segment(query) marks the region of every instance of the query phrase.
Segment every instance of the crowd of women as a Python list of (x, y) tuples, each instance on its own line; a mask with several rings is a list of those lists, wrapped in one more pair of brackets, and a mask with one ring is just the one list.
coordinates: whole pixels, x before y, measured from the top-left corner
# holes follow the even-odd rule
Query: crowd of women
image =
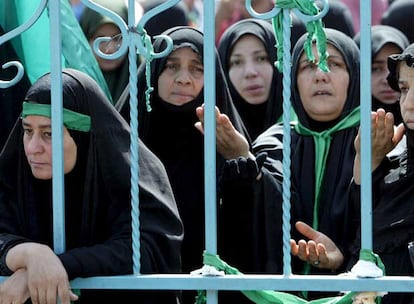
[[(131, 274), (132, 270), (130, 171), (130, 111), (127, 55), (113, 62), (96, 57), (110, 89), (113, 105), (94, 80), (83, 72), (67, 68), (62, 71), (65, 226), (66, 230), (66, 251), (58, 254), (53, 251), (51, 116), (51, 74), (46, 74), (30, 85), (25, 77), (17, 86), (2, 90), (1, 101), (19, 100), (18, 106), (4, 109), (8, 121), (15, 121), (13, 127), (1, 128), (0, 181), (0, 275), (10, 276), (0, 286), (0, 303), (56, 303), (58, 297), (62, 303), (98, 303), (116, 301), (123, 303), (194, 303), (196, 291), (163, 291), (91, 290), (71, 291), (69, 281), (77, 277)], [(297, 274), (339, 274), (349, 271), (358, 259), (361, 248), (360, 189), (360, 36), (325, 26), (326, 54), (321, 53), (314, 42), (309, 50), (304, 50), (308, 34), (298, 21), (292, 49), (290, 134), (291, 140), (291, 235), (292, 271)], [(215, 67), (215, 87), (218, 253), (221, 258), (244, 273), (283, 274), (282, 212), (283, 146), (282, 74), (275, 68), (277, 40), (271, 23), (253, 18), (243, 18), (226, 27), (217, 41), (216, 58), (207, 58)], [(149, 65), (139, 57), (138, 82), (140, 240), (141, 273), (188, 273), (201, 267), (205, 242), (204, 159), (204, 39), (202, 31), (192, 26), (184, 24), (161, 30), (174, 42), (169, 56), (152, 60)], [(414, 46), (402, 31), (391, 25), (373, 25), (372, 30), (372, 110), (373, 250), (383, 261), (387, 275), (414, 275), (414, 252), (409, 253), (408, 244), (414, 240), (414, 210), (412, 206), (414, 170)], [(103, 36), (116, 37), (101, 51), (113, 53), (122, 43), (116, 23), (85, 7), (78, 19), (91, 46), (95, 39)], [(389, 293), (383, 297), (382, 303), (414, 303), (414, 293)], [(241, 293), (219, 292), (219, 303), (251, 303)], [(125, 1), (94, 0), (127, 19)], [(327, 298), (337, 292), (293, 292), (306, 299)], [(154, 53), (166, 49), (165, 39), (154, 37)], [(8, 44), (1, 59), (16, 59), (12, 46)], [(406, 0), (396, 0), (390, 7), (398, 5)]]

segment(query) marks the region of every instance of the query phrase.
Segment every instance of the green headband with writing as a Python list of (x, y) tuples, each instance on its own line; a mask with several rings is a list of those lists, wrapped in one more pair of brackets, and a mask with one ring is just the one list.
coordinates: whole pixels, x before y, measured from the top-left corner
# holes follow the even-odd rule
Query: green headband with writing
[[(90, 116), (76, 112), (63, 108), (63, 123), (68, 129), (85, 132), (89, 132), (91, 128), (91, 120)], [(43, 104), (28, 102), (23, 102), (23, 106), (22, 117), (23, 119), (29, 115), (34, 115), (43, 116), (51, 118), (51, 104)]]

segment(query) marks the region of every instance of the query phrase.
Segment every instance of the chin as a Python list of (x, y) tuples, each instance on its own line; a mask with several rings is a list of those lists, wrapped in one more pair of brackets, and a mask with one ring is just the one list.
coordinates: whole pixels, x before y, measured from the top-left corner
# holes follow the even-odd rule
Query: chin
[(405, 123), (405, 127), (411, 130), (414, 130), (414, 122), (413, 121), (409, 121), (411, 122)]
[(36, 170), (32, 170), (32, 173), (35, 178), (41, 180), (48, 180), (52, 179), (52, 174), (48, 172), (40, 172)]

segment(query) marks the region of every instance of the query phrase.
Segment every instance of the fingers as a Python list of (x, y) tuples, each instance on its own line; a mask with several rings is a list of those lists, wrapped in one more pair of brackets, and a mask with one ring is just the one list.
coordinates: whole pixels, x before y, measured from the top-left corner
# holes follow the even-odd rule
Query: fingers
[(202, 106), (200, 106), (196, 108), (196, 114), (201, 123), (204, 123), (204, 107)]
[(196, 122), (194, 125), (195, 128), (200, 131), (200, 133), (204, 135), (204, 127), (202, 123), (200, 122)]
[(299, 232), (307, 238), (310, 239), (316, 239), (319, 235), (320, 233), (312, 228), (312, 227), (305, 223), (300, 221), (298, 221), (297, 223), (296, 221), (295, 227), (297, 230)]
[(394, 145), (397, 145), (401, 140), (404, 135), (405, 131), (405, 128), (403, 124), (401, 123), (396, 129), (394, 134), (393, 141)]
[(71, 291), (67, 284), (62, 284), (56, 287), (52, 286), (46, 289), (35, 289), (32, 291), (30, 296), (33, 304), (43, 304), (41, 303), (53, 304), (57, 303), (57, 299), (59, 298), (61, 304), (69, 304), (73, 301), (78, 300), (78, 296)]
[(77, 301), (77, 296), (71, 291), (69, 286), (65, 284), (63, 284), (58, 287), (58, 294), (60, 301), (61, 304), (70, 304), (71, 300), (76, 297), (75, 301), (76, 299)]
[(362, 129), (358, 128), (358, 132), (354, 141), (354, 145), (356, 153), (359, 154), (360, 152), (360, 134), (361, 130)]
[(295, 256), (297, 256), (298, 252), (298, 246), (295, 240), (291, 239), (290, 242), (291, 249), (291, 253)]
[(79, 298), (77, 294), (76, 296), (76, 294), (72, 292), (72, 291), (71, 289), (69, 293), (70, 295), (70, 300), (73, 301), (77, 301)]

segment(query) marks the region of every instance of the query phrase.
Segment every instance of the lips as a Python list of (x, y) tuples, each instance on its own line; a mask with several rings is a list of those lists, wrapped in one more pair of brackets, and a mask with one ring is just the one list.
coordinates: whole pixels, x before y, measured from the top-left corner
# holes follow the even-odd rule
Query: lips
[(38, 167), (47, 165), (48, 164), (43, 162), (37, 161), (31, 161), (33, 160), (29, 161), (30, 165), (33, 167)]
[(385, 90), (380, 92), (380, 95), (385, 97), (398, 99), (398, 93), (393, 90)]
[(183, 92), (173, 92), (172, 95), (183, 98), (187, 98), (194, 99), (195, 97), (191, 94)]
[(247, 87), (243, 90), (248, 94), (253, 95), (256, 95), (261, 94), (263, 90), (263, 86), (259, 85), (251, 85)]
[(326, 90), (320, 90), (316, 91), (313, 95), (314, 96), (329, 96), (333, 95), (328, 91)]

